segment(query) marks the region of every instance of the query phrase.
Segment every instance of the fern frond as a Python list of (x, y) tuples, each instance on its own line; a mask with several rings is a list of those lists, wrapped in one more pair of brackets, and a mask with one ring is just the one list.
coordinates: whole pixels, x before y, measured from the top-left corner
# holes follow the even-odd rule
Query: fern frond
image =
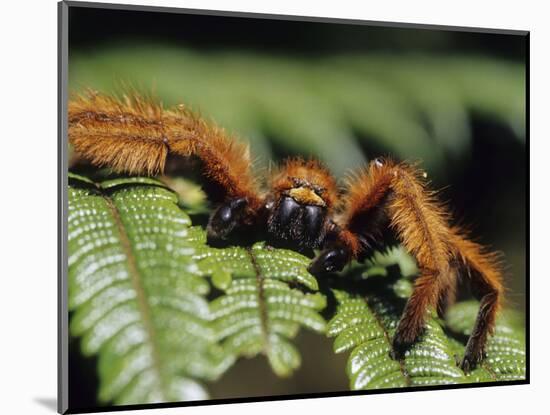
[(401, 362), (394, 360), (390, 357), (391, 343), (400, 315), (400, 309), (390, 301), (374, 296), (359, 297), (350, 295), (342, 291), (334, 291), (339, 304), (336, 315), (328, 324), (328, 336), (335, 336), (334, 349), (336, 353), (352, 350), (346, 369), (350, 382), (351, 389), (365, 389), (388, 388), (411, 386), (460, 383), (464, 381), (463, 374), (456, 364), (451, 348), (441, 327), (433, 318), (429, 319), (423, 339), (412, 348)]
[[(289, 376), (300, 364), (301, 357), (292, 340), (303, 327), (335, 338), (334, 349), (337, 353), (351, 352), (346, 369), (352, 389), (363, 389), (525, 379), (525, 344), (522, 320), (508, 311), (504, 312), (487, 347), (487, 357), (479, 368), (466, 375), (456, 366), (477, 313), (476, 302), (459, 303), (450, 310), (445, 323), (432, 313), (424, 337), (399, 362), (390, 358), (390, 344), (404, 304), (412, 290), (412, 276), (417, 273), (415, 261), (400, 247), (376, 254), (363, 265), (355, 264), (332, 285), (337, 304), (335, 314), (328, 324), (319, 313), (326, 308), (327, 298), (320, 293), (317, 280), (306, 271), (310, 260), (294, 251), (271, 248), (261, 241), (249, 247), (212, 248), (208, 246), (204, 229), (192, 226), (189, 216), (179, 208), (177, 195), (155, 179), (137, 177), (109, 180), (98, 184), (84, 177), (69, 175), (69, 308), (71, 312), (70, 334), (80, 337), (83, 354), (98, 356), (101, 401), (125, 404), (205, 399), (207, 394), (201, 382), (216, 380), (241, 356), (265, 355), (277, 376)], [(207, 275), (218, 291), (211, 293)]]
[(209, 324), (209, 308), (205, 296), (209, 290), (209, 285), (195, 269), (193, 259), (197, 244), (192, 237), (191, 219), (176, 205), (177, 199), (174, 193), (155, 180), (142, 178), (118, 179), (95, 184), (85, 178), (70, 175), (69, 195), (68, 238), (69, 262), (69, 308), (72, 312), (70, 334), (82, 337), (82, 350), (85, 355), (97, 354), (100, 383), (99, 400), (119, 404), (145, 403), (205, 399), (208, 393), (197, 379), (216, 379), (233, 360), (215, 344), (215, 334)]
[(406, 300), (413, 288), (409, 278), (415, 271), (410, 257), (400, 248), (394, 248), (384, 254), (378, 253), (363, 267), (357, 267), (350, 271), (350, 276), (359, 274), (363, 277), (356, 282), (353, 289), (333, 291), (338, 304), (335, 315), (327, 324), (327, 335), (335, 338), (333, 348), (336, 353), (351, 351), (346, 368), (352, 390), (452, 384), (525, 379), (525, 346), (521, 324), (511, 325), (510, 310), (498, 319), (495, 336), (490, 339), (487, 346), (487, 357), (477, 369), (467, 375), (458, 368), (457, 362), (464, 352), (465, 342), (473, 327), (478, 308), (477, 302), (473, 301), (456, 304), (449, 310), (447, 323), (440, 320), (432, 310), (425, 331), (421, 339), (405, 354), (404, 359), (397, 361), (390, 358), (391, 342)]
[(317, 280), (306, 271), (309, 259), (293, 251), (269, 248), (260, 242), (249, 248), (233, 247), (224, 249), (204, 248), (202, 253), (197, 257), (201, 271), (212, 276), (215, 284), (225, 293), (210, 303), (210, 307), (214, 330), (222, 343), (225, 352), (233, 355), (251, 357), (261, 353), (266, 356), (274, 372), (280, 376), (287, 376), (300, 366), (301, 358), (297, 349), (289, 340), (295, 337), (301, 326), (317, 332), (323, 332), (325, 328), (325, 320), (317, 313), (326, 306), (326, 298), (320, 292), (303, 292), (299, 286), (312, 291), (318, 290)]
[[(526, 360), (524, 323), (519, 313), (509, 310), (505, 310), (498, 319), (494, 335), (489, 338), (486, 349), (487, 357), (477, 369), (468, 374), (468, 381), (474, 382), (518, 380), (526, 379)], [(479, 305), (476, 301), (465, 301), (452, 307), (446, 315), (447, 328), (457, 335), (466, 337), (470, 335), (477, 313)], [(457, 353), (463, 353), (463, 344), (457, 343)]]

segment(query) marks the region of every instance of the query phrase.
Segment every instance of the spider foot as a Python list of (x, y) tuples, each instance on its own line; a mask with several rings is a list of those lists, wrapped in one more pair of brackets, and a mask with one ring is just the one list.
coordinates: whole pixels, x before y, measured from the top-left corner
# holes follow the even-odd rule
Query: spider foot
[(475, 369), (481, 361), (485, 358), (485, 354), (483, 350), (475, 350), (467, 346), (465, 354), (462, 360), (458, 366), (467, 374)]
[(350, 254), (347, 249), (341, 246), (337, 246), (325, 249), (311, 262), (307, 270), (314, 275), (320, 275), (331, 272), (341, 271), (350, 259)]
[(393, 338), (392, 345), (392, 349), (390, 352), (390, 357), (395, 360), (401, 360), (405, 357), (405, 353), (409, 350), (414, 343), (414, 340), (412, 340), (402, 332), (398, 330)]
[(215, 242), (225, 240), (233, 230), (240, 222), (245, 212), (246, 206), (248, 205), (248, 201), (244, 198), (238, 198), (240, 199), (235, 199), (221, 205), (213, 212), (209, 219), (207, 227), (207, 237), (209, 242)]

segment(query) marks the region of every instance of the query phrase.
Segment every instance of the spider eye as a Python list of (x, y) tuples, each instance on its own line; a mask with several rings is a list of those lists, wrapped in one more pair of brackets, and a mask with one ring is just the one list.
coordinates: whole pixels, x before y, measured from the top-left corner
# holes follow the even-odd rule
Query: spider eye
[(325, 188), (321, 187), (322, 186), (313, 185), (313, 189), (317, 194), (322, 195), (325, 193)]
[(382, 159), (377, 157), (377, 158), (374, 159), (373, 162), (376, 167), (381, 167), (385, 164), (384, 163)]
[(303, 179), (295, 177), (290, 177), (290, 178), (292, 182), (294, 187), (303, 187), (306, 183)]

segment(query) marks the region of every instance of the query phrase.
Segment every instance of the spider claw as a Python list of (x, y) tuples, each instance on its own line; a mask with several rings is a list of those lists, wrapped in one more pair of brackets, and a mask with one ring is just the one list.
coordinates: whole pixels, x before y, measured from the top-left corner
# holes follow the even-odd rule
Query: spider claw
[(458, 366), (467, 374), (475, 369), (480, 362), (486, 357), (484, 351), (475, 352), (475, 351), (470, 350), (467, 346), (465, 354), (462, 360)]
[(395, 335), (392, 342), (392, 348), (390, 352), (390, 357), (395, 360), (401, 360), (405, 357), (405, 353), (409, 350), (414, 342), (407, 340), (401, 335), (399, 330)]
[(475, 363), (469, 359), (471, 359), (471, 358), (467, 356), (464, 356), (464, 357), (460, 363), (459, 366), (462, 371), (467, 374), (470, 373), (473, 368), (475, 368)]

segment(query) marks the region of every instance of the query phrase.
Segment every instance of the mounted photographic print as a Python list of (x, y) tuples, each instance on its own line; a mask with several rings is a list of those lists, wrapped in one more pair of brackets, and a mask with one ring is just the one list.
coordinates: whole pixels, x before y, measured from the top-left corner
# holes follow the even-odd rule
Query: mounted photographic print
[(527, 172), (528, 168), (528, 32), (390, 23), (72, 2), (60, 2), (59, 7), (60, 50), (60, 217), (59, 412), (69, 413), (283, 399), (521, 384), (528, 382)]

